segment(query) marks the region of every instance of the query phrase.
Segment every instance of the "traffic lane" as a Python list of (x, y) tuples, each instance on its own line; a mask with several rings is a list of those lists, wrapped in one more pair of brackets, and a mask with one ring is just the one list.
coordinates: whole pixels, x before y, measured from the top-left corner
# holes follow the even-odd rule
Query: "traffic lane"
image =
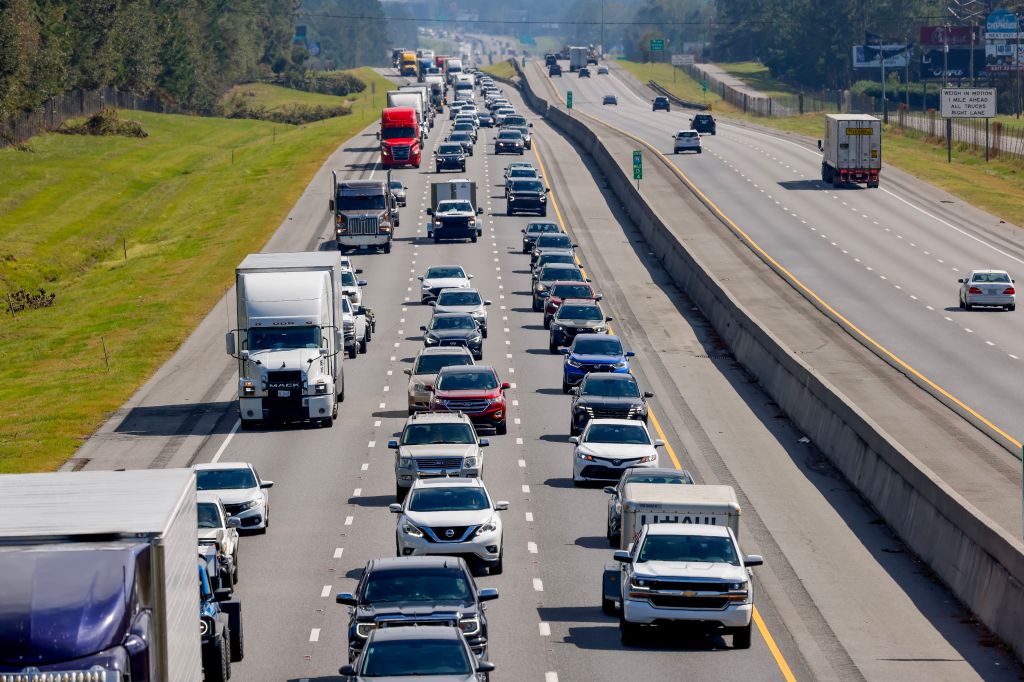
[[(1003, 674), (1011, 678), (1018, 665), (978, 645), (978, 632), (971, 626), (953, 625), (970, 619), (943, 588), (921, 574), (915, 562), (893, 549), (894, 539), (853, 491), (834, 482), (841, 479), (813, 450), (798, 443), (799, 435), (728, 355), (716, 361), (721, 342), (703, 318), (692, 321), (700, 340), (691, 339), (690, 328), (672, 324), (678, 310), (690, 310), (690, 302), (652, 301), (648, 276), (671, 292), (675, 288), (649, 252), (646, 257), (651, 274), (632, 271), (621, 250), (595, 251), (590, 245), (618, 244), (593, 208), (601, 201), (580, 191), (561, 193), (563, 210), (571, 216), (584, 254), (591, 254), (587, 272), (597, 272), (610, 306), (622, 299), (643, 304), (614, 308), (617, 328), (640, 355), (639, 369), (656, 393), (655, 408), (667, 433), (674, 431), (685, 446), (688, 465), (700, 480), (735, 485), (745, 509), (742, 537), (755, 539), (754, 550), (744, 540), (744, 551), (763, 551), (769, 561), (756, 572), (760, 589), (758, 605), (776, 638), (796, 637), (813, 677), (852, 677), (858, 668), (868, 677), (888, 679), (895, 676), (954, 679)], [(547, 155), (550, 167), (572, 165), (573, 151), (563, 148)], [(634, 229), (625, 234), (642, 261), (646, 250)], [(786, 627), (772, 626), (774, 606)], [(765, 272), (766, 286), (780, 285), (771, 272)], [(673, 205), (670, 212), (684, 220), (686, 212)], [(900, 659), (916, 661), (911, 673)], [(830, 666), (822, 674), (815, 664)], [(840, 634), (842, 648), (833, 640)]]

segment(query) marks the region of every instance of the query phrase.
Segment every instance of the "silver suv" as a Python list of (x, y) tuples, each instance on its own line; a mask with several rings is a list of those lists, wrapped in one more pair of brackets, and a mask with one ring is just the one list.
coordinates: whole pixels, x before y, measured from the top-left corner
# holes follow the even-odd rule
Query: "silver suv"
[(404, 373), (410, 377), (407, 390), (408, 396), (408, 410), (410, 415), (420, 411), (425, 411), (429, 408), (431, 393), (426, 390), (426, 386), (434, 384), (441, 369), (446, 366), (453, 365), (474, 365), (474, 360), (472, 354), (466, 347), (458, 346), (436, 346), (422, 349), (417, 356), (412, 368), (405, 368)]
[(484, 300), (477, 289), (455, 288), (451, 289), (443, 289), (439, 292), (436, 300), (427, 303), (434, 308), (434, 313), (467, 313), (473, 317), (480, 329), (482, 337), (486, 338), (488, 333), (488, 316), (486, 307), (493, 303), (489, 300)]
[(479, 438), (470, 419), (462, 413), (428, 413), (416, 413), (408, 417), (399, 441), (388, 441), (388, 448), (395, 450), (396, 497), (399, 502), (403, 501), (414, 481), (421, 478), (457, 476), (472, 478), (481, 478), (483, 469), (483, 457), (481, 449), (489, 445), (488, 440)]

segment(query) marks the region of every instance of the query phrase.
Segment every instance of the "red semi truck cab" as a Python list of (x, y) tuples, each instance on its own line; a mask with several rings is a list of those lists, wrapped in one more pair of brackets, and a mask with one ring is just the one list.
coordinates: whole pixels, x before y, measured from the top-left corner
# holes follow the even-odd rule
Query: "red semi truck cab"
[(382, 110), (380, 135), (381, 151), (381, 165), (386, 168), (411, 165), (419, 169), (421, 161), (420, 130), (416, 110), (411, 107), (393, 107)]

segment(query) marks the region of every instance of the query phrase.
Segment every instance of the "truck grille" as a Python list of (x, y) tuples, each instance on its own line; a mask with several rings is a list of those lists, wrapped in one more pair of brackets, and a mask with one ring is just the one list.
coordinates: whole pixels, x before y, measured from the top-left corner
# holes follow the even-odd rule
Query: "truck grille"
[(644, 579), (645, 586), (654, 591), (684, 591), (707, 592), (730, 592), (728, 583), (716, 582), (683, 581), (663, 580), (654, 580)]
[(440, 457), (436, 458), (416, 458), (417, 469), (427, 471), (431, 470), (462, 469), (463, 459), (460, 457)]
[(408, 160), (411, 154), (411, 147), (408, 145), (391, 146), (392, 152), (392, 158), (397, 161)]
[(380, 220), (379, 217), (365, 217), (361, 218), (351, 218), (346, 221), (349, 235), (375, 235), (378, 233)]
[(468, 218), (444, 218), (439, 220), (437, 226), (438, 229), (461, 230), (465, 230), (469, 228), (468, 222)]
[(631, 407), (627, 408), (614, 408), (610, 407), (596, 408), (587, 407), (586, 410), (588, 417), (600, 419), (630, 419), (635, 417), (635, 408)]
[(286, 371), (274, 371), (268, 372), (268, 394), (271, 399), (293, 400), (296, 399), (301, 400), (303, 390), (302, 381), (302, 375), (301, 371), (295, 370), (288, 370)]
[(728, 599), (717, 597), (692, 597), (661, 595), (650, 595), (649, 600), (653, 605), (658, 607), (679, 608), (704, 609), (712, 609), (721, 610), (728, 604)]
[(467, 413), (483, 412), (491, 404), (486, 400), (475, 400), (469, 399), (467, 400), (448, 400), (439, 402), (448, 410), (455, 412), (459, 411)]

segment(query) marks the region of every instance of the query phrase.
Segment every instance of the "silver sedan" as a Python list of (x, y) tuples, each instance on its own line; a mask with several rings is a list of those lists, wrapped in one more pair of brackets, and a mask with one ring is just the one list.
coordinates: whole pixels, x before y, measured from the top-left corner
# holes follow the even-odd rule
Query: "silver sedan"
[(1006, 271), (1000, 270), (972, 270), (967, 277), (958, 279), (960, 284), (959, 297), (959, 307), (970, 311), (974, 306), (984, 306), (1001, 307), (1009, 311), (1015, 310), (1015, 292), (1014, 281)]

